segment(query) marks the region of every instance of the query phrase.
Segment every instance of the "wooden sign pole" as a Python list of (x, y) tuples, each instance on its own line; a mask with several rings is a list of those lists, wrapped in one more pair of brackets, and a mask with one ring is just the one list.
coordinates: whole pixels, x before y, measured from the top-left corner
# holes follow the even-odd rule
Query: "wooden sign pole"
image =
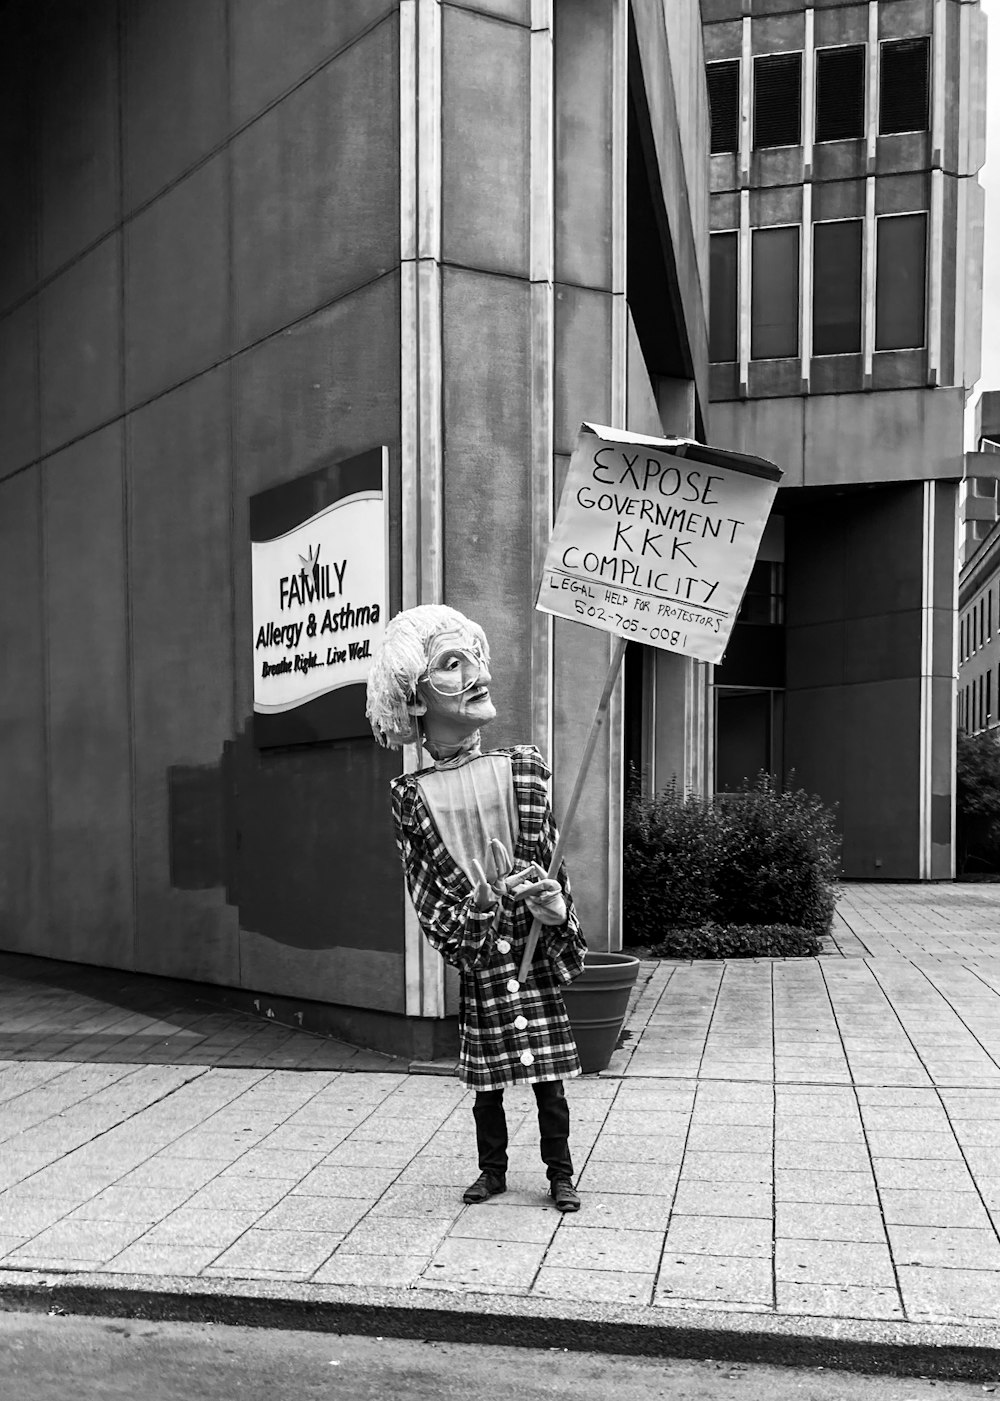
[[(615, 636), (607, 678), (588, 734), (576, 779), (559, 831), (547, 874), (551, 878), (555, 876), (559, 868), (566, 839), (575, 816), (584, 783), (601, 728), (608, 714), (610, 699), (620, 671), (628, 639)], [(541, 927), (537, 921), (533, 919), (518, 975), (518, 981), (523, 984), (526, 980), (534, 955)]]

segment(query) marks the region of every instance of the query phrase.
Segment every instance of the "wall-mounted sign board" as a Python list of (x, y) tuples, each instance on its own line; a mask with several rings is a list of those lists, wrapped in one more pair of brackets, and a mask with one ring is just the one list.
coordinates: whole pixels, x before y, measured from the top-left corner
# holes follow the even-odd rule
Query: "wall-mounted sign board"
[(365, 689), (372, 653), (385, 628), (388, 606), (388, 448), (381, 447), (319, 469), (253, 496), (249, 501), (252, 569), (254, 736), (258, 748), (372, 736), (365, 714)]

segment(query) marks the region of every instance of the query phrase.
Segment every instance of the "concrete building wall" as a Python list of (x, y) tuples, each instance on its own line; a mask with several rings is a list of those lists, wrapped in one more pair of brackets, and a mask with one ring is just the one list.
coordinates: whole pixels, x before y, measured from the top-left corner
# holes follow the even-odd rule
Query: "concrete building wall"
[[(399, 13), (391, 3), (290, 7), (274, 3), (64, 3), (4, 10), (4, 176), (9, 192), (0, 328), (4, 368), (0, 428), (0, 503), (7, 584), (0, 606), (0, 649), (19, 658), (0, 678), (0, 837), (5, 875), (0, 927), (7, 948), (403, 1011), (402, 898), (392, 837), (382, 820), (393, 759), (350, 744), (258, 755), (246, 730), (251, 709), (248, 496), (317, 463), (380, 442), (399, 449)], [(337, 807), (349, 792), (350, 820)]]
[[(0, 946), (328, 1002), (346, 1035), (428, 1055), (456, 1007), (456, 980), (427, 948), (405, 896), (389, 818), (388, 783), (402, 762), (366, 738), (260, 752), (253, 743), (248, 498), (377, 444), (390, 450), (390, 607), (445, 600), (480, 620), (494, 647), (497, 744), (534, 740), (553, 759), (555, 811), (564, 809), (611, 654), (609, 636), (534, 612), (534, 587), (570, 452), (582, 419), (693, 432), (707, 417), (706, 110), (697, 5), (595, 0), (239, 0), (53, 0), (41, 7), (15, 1), (2, 9), (0, 168), (14, 213), (0, 228), (0, 650), (19, 661), (0, 675)], [(588, 938), (596, 948), (618, 946), (623, 745), (619, 688), (567, 853)], [(638, 190), (653, 214), (632, 288), (628, 224)]]
[(809, 504), (805, 496), (786, 513), (787, 622), (786, 627), (785, 764), (802, 785), (838, 805), (844, 872), (858, 879), (911, 879), (917, 870), (930, 879), (952, 876), (952, 779), (948, 757), (953, 742), (954, 608), (953, 546), (957, 489), (953, 483), (913, 483), (867, 490)]

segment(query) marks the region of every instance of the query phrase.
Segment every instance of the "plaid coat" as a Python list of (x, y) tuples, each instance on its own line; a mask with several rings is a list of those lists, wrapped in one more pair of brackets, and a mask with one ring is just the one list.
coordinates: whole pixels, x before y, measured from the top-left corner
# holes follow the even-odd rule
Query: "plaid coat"
[[(392, 781), (392, 806), (396, 837), (411, 897), (428, 943), (460, 971), (460, 1079), (477, 1090), (561, 1079), (580, 1074), (580, 1062), (558, 985), (571, 982), (583, 970), (585, 949), (564, 865), (558, 875), (569, 916), (562, 926), (542, 926), (533, 963), (525, 983), (513, 990), (532, 918), (524, 903), (504, 895), (495, 909), (481, 912), (475, 908), (472, 884), (443, 843), (420, 793), (416, 774), (405, 774)], [(549, 771), (539, 751), (531, 745), (491, 751), (509, 756), (521, 831), (513, 855), (515, 863), (537, 862), (547, 870), (557, 836), (546, 787)]]

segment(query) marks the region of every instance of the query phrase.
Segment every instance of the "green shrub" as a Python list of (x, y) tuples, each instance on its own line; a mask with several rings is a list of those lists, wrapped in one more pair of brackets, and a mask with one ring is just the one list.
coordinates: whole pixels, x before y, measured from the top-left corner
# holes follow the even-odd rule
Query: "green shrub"
[(724, 925), (707, 924), (694, 928), (669, 930), (663, 939), (648, 950), (652, 957), (678, 960), (813, 956), (821, 952), (822, 942), (818, 933), (792, 926), (776, 924), (760, 925)]
[(835, 905), (839, 844), (832, 811), (799, 788), (779, 792), (770, 776), (763, 773), (739, 792), (722, 795), (713, 802), (691, 794), (682, 796), (673, 785), (647, 798), (633, 784), (625, 806), (623, 888), (626, 942), (654, 945), (676, 930), (715, 926), (783, 926), (820, 933), (829, 930)]
[(957, 735), (956, 754), (956, 836), (957, 860), (960, 873), (1000, 870), (1000, 750), (995, 731), (987, 730), (972, 736), (960, 730)]

